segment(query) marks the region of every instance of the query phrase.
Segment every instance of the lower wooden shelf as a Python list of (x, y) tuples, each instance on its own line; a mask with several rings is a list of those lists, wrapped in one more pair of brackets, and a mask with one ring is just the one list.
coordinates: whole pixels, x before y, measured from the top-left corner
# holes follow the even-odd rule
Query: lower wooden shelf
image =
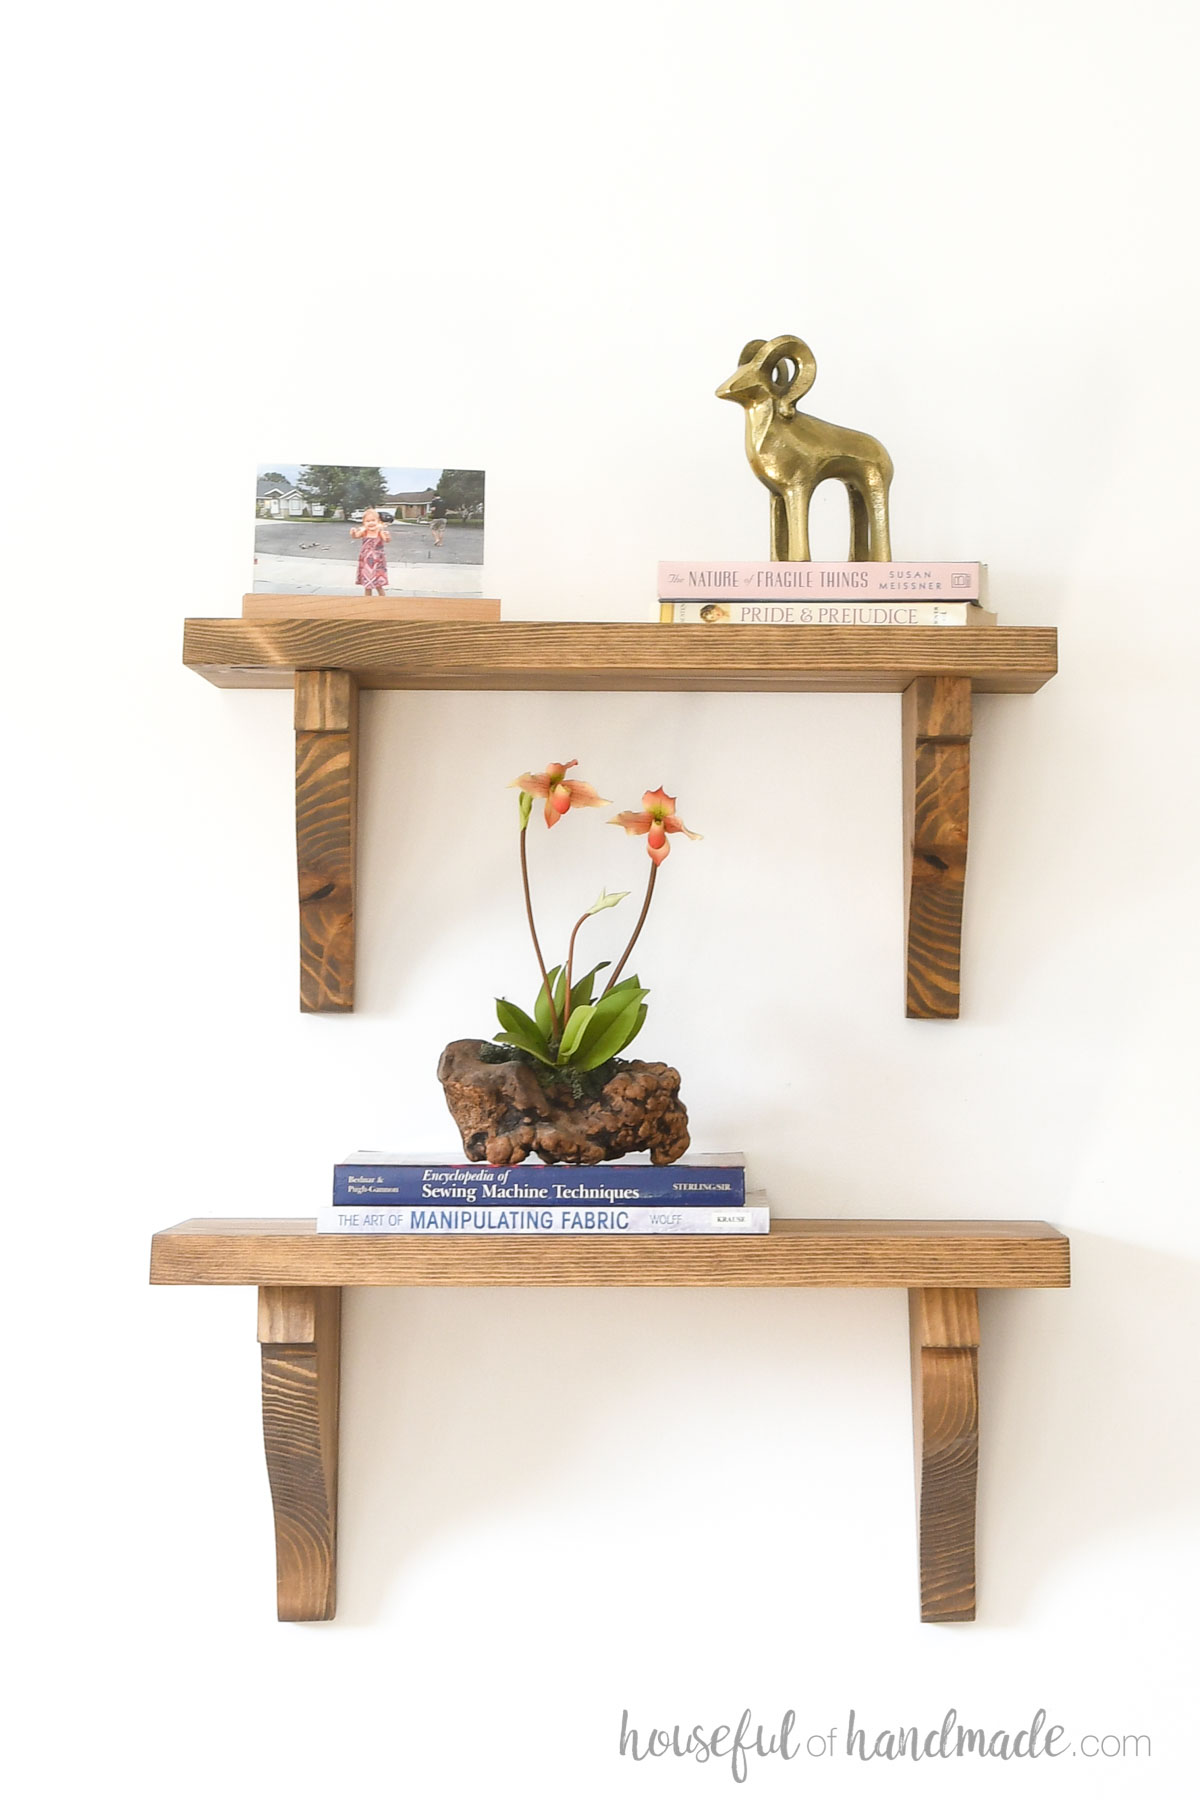
[(897, 1287), (908, 1288), (913, 1378), (921, 1619), (931, 1622), (968, 1621), (975, 1617), (975, 1510), (978, 1445), (978, 1290), (1069, 1286), (1069, 1240), (1043, 1222), (780, 1219), (761, 1237), (352, 1237), (316, 1233), (313, 1220), (193, 1219), (154, 1235), (150, 1281), (163, 1285), (254, 1285), (258, 1287), (265, 1447), (275, 1520), (279, 1618), (290, 1621), (330, 1619), (335, 1611), (338, 1416), (341, 1289), (350, 1286)]

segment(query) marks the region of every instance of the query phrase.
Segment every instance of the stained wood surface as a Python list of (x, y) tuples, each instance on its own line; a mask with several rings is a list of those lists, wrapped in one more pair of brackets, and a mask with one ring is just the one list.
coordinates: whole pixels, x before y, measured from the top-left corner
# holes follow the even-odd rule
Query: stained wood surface
[(296, 670), (324, 668), (352, 672), (364, 688), (524, 691), (801, 691), (904, 692), (918, 676), (949, 675), (968, 679), (977, 692), (1033, 693), (1057, 672), (1057, 633), (1051, 628), (1022, 627), (962, 628), (744, 627), (712, 629), (617, 623), (397, 623), (361, 621), (194, 619), (185, 622), (184, 662), (221, 687), (290, 687)]
[(978, 1367), (979, 1321), (975, 1290), (911, 1290), (910, 1301), (921, 1618), (924, 1622), (962, 1622), (974, 1620), (976, 1607), (975, 1549), (978, 1458)]
[(304, 1012), (347, 1011), (353, 1009), (355, 974), (355, 900), (358, 733), (358, 685), (353, 675), (337, 670), (308, 670), (295, 673), (295, 801), (300, 930), (300, 1007)]
[(242, 618), (246, 620), (275, 621), (293, 619), (391, 621), (413, 622), (458, 620), (476, 622), (500, 620), (500, 603), (499, 599), (423, 597), (368, 600), (357, 598), (257, 593), (243, 596)]
[(906, 1013), (913, 1019), (953, 1019), (960, 1013), (961, 941), (968, 838), (972, 689), (966, 677), (922, 677), (905, 690), (902, 706), (906, 866), (905, 879)]
[(341, 1291), (331, 1287), (260, 1289), (259, 1336), (261, 1344), (264, 1441), (275, 1525), (278, 1617), (285, 1621), (330, 1620), (336, 1606), (336, 1559)]
[(1069, 1244), (1065, 1236), (1043, 1222), (775, 1219), (769, 1235), (758, 1237), (481, 1237), (417, 1235), (353, 1236), (317, 1233), (312, 1219), (192, 1219), (154, 1236), (150, 1281), (163, 1284), (366, 1286), (607, 1286), (1032, 1288), (1069, 1286)]

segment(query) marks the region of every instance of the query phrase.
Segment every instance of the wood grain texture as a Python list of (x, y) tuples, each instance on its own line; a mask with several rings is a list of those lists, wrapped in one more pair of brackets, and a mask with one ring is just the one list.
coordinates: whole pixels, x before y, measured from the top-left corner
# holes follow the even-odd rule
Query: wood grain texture
[(261, 1343), (264, 1440), (275, 1524), (278, 1616), (283, 1621), (330, 1620), (336, 1606), (336, 1561), (341, 1291), (333, 1287), (260, 1290), (259, 1333)]
[(357, 1237), (317, 1233), (312, 1219), (194, 1219), (154, 1236), (150, 1281), (162, 1284), (365, 1286), (869, 1287), (1024, 1288), (1069, 1286), (1069, 1240), (1041, 1221), (775, 1220), (768, 1235), (757, 1237), (483, 1237), (412, 1235)]
[(923, 1622), (966, 1622), (974, 1619), (976, 1604), (975, 1553), (978, 1453), (978, 1362), (979, 1328), (977, 1297), (974, 1290), (917, 1290), (910, 1291), (910, 1306), (921, 1616)]
[(297, 595), (258, 593), (243, 596), (242, 618), (248, 620), (276, 621), (285, 620), (364, 620), (371, 623), (384, 621), (415, 622), (457, 620), (475, 622), (494, 622), (500, 619), (499, 599), (422, 597), (372, 600), (311, 595)]
[(258, 1288), (258, 1341), (262, 1344), (311, 1344), (316, 1342), (316, 1316), (312, 1301), (313, 1289), (288, 1286), (264, 1286)]
[(300, 923), (300, 1007), (307, 1012), (353, 1010), (355, 982), (355, 896), (358, 738), (358, 685), (354, 676), (338, 670), (306, 670), (295, 673), (296, 832)]
[(950, 1019), (958, 1017), (960, 1001), (961, 939), (968, 836), (972, 690), (968, 677), (922, 676), (905, 690), (902, 707), (906, 865), (905, 898), (906, 1013), (914, 1019)]
[(351, 671), (363, 688), (517, 691), (799, 691), (904, 692), (918, 676), (950, 675), (968, 680), (977, 692), (1033, 693), (1057, 672), (1057, 634), (1053, 629), (1024, 627), (959, 628), (745, 627), (715, 629), (620, 623), (397, 623), (361, 621), (194, 619), (185, 622), (184, 662), (221, 687), (288, 687), (296, 670), (321, 668)]

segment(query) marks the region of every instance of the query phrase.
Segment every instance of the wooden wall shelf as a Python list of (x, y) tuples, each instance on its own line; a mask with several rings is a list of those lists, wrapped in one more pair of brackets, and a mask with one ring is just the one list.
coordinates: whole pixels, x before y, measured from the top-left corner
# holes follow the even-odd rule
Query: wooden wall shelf
[(297, 670), (338, 669), (353, 674), (360, 688), (508, 691), (902, 692), (917, 676), (940, 675), (967, 678), (978, 692), (1031, 693), (1056, 674), (1056, 631), (1050, 628), (691, 627), (616, 623), (424, 623), (304, 620), (264, 622), (236, 619), (187, 619), (184, 634), (184, 662), (217, 686), (235, 688), (291, 688)]
[(152, 1284), (258, 1286), (265, 1449), (275, 1519), (278, 1611), (281, 1620), (329, 1620), (335, 1611), (340, 1319), (344, 1286), (852, 1287), (908, 1289), (914, 1405), (921, 1619), (928, 1622), (968, 1621), (975, 1617), (975, 1512), (978, 1445), (978, 1289), (1064, 1288), (1070, 1284), (1068, 1239), (1041, 1222), (778, 1219), (765, 1237), (363, 1237), (317, 1234), (312, 1220), (194, 1219), (156, 1234), (151, 1245)]
[(297, 850), (300, 902), (302, 1011), (351, 1011), (354, 1002), (357, 733), (357, 698), (360, 688), (466, 691), (842, 692), (903, 694), (907, 1016), (928, 1019), (955, 1019), (959, 1010), (962, 913), (968, 830), (970, 740), (973, 693), (1033, 693), (1057, 672), (1057, 633), (1047, 628), (668, 627), (656, 624), (474, 623), (197, 619), (185, 622), (184, 662), (219, 687), (292, 689), (295, 693)]

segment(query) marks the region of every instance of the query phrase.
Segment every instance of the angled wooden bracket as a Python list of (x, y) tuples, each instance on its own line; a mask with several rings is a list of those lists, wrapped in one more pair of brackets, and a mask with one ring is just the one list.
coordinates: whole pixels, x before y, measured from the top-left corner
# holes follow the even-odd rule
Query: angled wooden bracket
[(906, 871), (906, 1015), (912, 1019), (954, 1019), (959, 1013), (962, 919), (968, 834), (972, 685), (969, 677), (940, 676), (916, 678), (903, 693), (903, 734)]
[(278, 1618), (290, 1622), (332, 1619), (336, 1608), (336, 1547), (341, 1289), (332, 1287), (260, 1287), (258, 1310), (258, 1335), (261, 1346), (264, 1441), (275, 1522)]
[(975, 1618), (975, 1531), (978, 1452), (978, 1367), (979, 1323), (976, 1289), (910, 1289), (910, 1306), (920, 1585), (920, 1614), (922, 1622), (965, 1622)]
[(318, 1232), (312, 1219), (205, 1219), (191, 1219), (154, 1235), (150, 1279), (158, 1285), (253, 1285), (258, 1287), (265, 1445), (275, 1517), (280, 1619), (330, 1619), (334, 1610), (337, 1490), (338, 1346), (343, 1288), (642, 1288), (663, 1292), (674, 1288), (907, 1289), (910, 1309), (922, 1620), (971, 1620), (975, 1605), (975, 1515), (978, 1439), (978, 1289), (1035, 1290), (1070, 1286), (1069, 1240), (1045, 1222), (1015, 1220), (774, 1219), (769, 1234), (602, 1236), (393, 1233), (376, 1236)]
[(354, 1009), (356, 828), (358, 756), (358, 681), (348, 672), (297, 670), (294, 677), (296, 754), (296, 827), (300, 920), (300, 1007), (305, 1012), (350, 1011)]

